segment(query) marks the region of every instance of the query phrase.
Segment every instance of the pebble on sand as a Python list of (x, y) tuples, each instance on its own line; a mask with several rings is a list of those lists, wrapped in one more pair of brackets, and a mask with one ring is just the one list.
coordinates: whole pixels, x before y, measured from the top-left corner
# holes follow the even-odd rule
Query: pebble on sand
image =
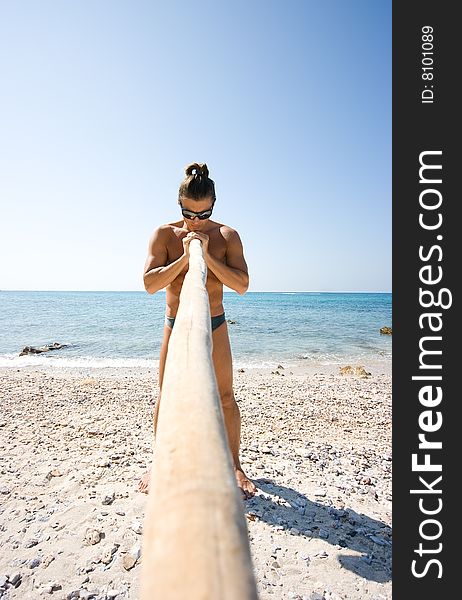
[(89, 545), (94, 545), (100, 542), (101, 538), (101, 532), (93, 528), (87, 528), (86, 532), (85, 533), (84, 542)]
[(135, 545), (123, 556), (123, 566), (127, 571), (133, 568), (139, 559), (141, 555), (141, 549), (140, 545)]

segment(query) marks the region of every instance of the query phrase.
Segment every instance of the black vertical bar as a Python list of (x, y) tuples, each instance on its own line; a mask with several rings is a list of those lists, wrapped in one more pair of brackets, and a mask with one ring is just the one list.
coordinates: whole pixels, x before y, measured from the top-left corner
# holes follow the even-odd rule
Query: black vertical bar
[[(447, 598), (460, 594), (458, 581), (459, 555), (455, 543), (461, 529), (458, 502), (461, 494), (456, 492), (461, 438), (458, 405), (462, 400), (456, 381), (456, 371), (462, 371), (457, 346), (462, 328), (456, 312), (461, 268), (456, 265), (462, 254), (458, 242), (462, 237), (456, 215), (461, 200), (455, 184), (458, 174), (456, 141), (460, 128), (460, 112), (456, 108), (456, 88), (460, 70), (460, 32), (453, 2), (419, 1), (393, 2), (393, 362), (393, 599), (417, 598), (421, 600)], [(443, 466), (441, 471), (419, 471), (412, 468), (412, 454), (418, 455), (417, 463), (423, 464), (427, 453), (430, 464)], [(441, 387), (442, 398), (439, 404), (424, 405), (418, 395), (426, 385), (435, 400)], [(425, 441), (442, 442), (442, 448), (419, 449), (419, 434), (425, 434)], [(426, 164), (443, 167), (423, 170), (419, 178), (419, 156)], [(419, 214), (425, 226), (435, 226), (442, 219), (440, 227), (428, 230), (419, 221)], [(422, 350), (442, 350), (441, 354), (421, 354)], [(413, 376), (438, 377), (442, 379), (413, 379)], [(435, 426), (434, 432), (423, 431), (422, 426)], [(433, 209), (421, 205), (437, 205), (441, 201), (441, 206)], [(431, 397), (422, 395), (424, 402)]]

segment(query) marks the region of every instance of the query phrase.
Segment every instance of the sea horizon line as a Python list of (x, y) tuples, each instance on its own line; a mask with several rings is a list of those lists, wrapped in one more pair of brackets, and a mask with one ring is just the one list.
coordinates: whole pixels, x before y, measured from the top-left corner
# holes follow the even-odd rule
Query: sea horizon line
[[(387, 294), (392, 294), (392, 291), (356, 290), (250, 290), (245, 293), (267, 293), (304, 294)], [(47, 290), (13, 289), (0, 289), (0, 292), (41, 292), (48, 293), (52, 292), (69, 293), (148, 293), (143, 290), (75, 290), (59, 289)], [(232, 290), (224, 290), (223, 294), (231, 294), (236, 293)], [(165, 293), (165, 290), (159, 290), (156, 294), (161, 293)]]

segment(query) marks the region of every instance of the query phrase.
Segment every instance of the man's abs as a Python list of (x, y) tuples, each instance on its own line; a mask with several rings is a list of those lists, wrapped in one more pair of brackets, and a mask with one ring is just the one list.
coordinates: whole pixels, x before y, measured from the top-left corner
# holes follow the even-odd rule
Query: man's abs
[[(209, 271), (207, 278), (206, 287), (209, 297), (211, 317), (222, 314), (224, 312), (223, 303), (223, 284)], [(187, 270), (180, 273), (180, 275), (166, 287), (166, 315), (170, 317), (175, 317), (178, 310), (180, 293)]]

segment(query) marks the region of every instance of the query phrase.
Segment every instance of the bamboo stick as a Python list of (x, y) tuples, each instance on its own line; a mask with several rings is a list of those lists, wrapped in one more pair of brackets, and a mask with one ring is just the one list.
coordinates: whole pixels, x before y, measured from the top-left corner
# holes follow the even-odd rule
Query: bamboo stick
[(199, 240), (191, 240), (189, 269), (185, 277), (180, 296), (180, 304), (169, 343), (157, 427), (155, 451), (151, 474), (142, 545), (141, 600), (256, 600), (257, 596), (242, 498), (236, 482), (212, 359), (212, 342), (209, 297), (206, 288), (207, 269)]

